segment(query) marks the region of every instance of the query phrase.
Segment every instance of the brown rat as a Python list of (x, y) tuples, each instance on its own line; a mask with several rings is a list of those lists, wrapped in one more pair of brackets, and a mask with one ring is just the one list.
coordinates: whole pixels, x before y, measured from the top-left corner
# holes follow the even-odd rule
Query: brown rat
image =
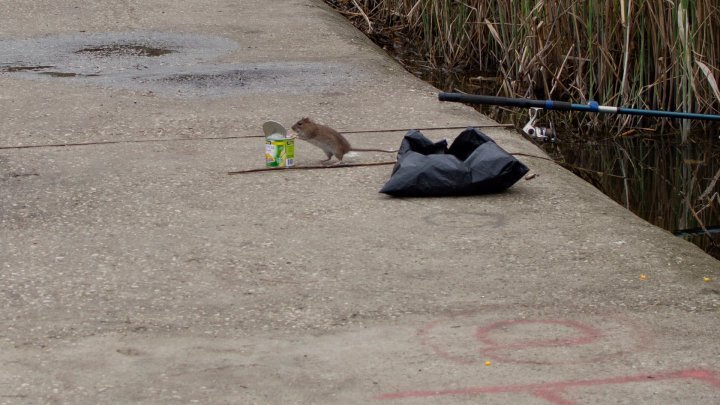
[(322, 149), (328, 158), (323, 161), (329, 161), (334, 155), (341, 163), (344, 156), (351, 151), (373, 151), (391, 153), (398, 152), (395, 150), (371, 149), (362, 149), (352, 147), (345, 137), (337, 131), (327, 126), (315, 123), (314, 121), (307, 117), (300, 120), (292, 126), (292, 130), (296, 132), (298, 138), (306, 141)]

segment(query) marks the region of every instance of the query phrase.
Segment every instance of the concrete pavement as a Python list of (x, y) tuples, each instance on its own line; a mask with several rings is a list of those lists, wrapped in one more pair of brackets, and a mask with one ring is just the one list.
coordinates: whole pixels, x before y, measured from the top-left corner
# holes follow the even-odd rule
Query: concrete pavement
[[(321, 1), (198, 0), (10, 2), (0, 3), (0, 336), (0, 403), (558, 403), (717, 403), (720, 397), (719, 263), (696, 247), (643, 221), (567, 171), (546, 160), (520, 157), (539, 177), (519, 182), (504, 194), (457, 198), (394, 199), (376, 193), (390, 175), (391, 166), (226, 175), (228, 171), (263, 167), (261, 123), (271, 118), (288, 125), (305, 115), (344, 131), (378, 131), (347, 136), (358, 147), (396, 148), (404, 134), (386, 129), (493, 124), (467, 106), (438, 103), (435, 89), (410, 75)], [(514, 131), (489, 127), (484, 131), (509, 152), (543, 154)], [(298, 165), (311, 165), (324, 158), (321, 150), (300, 142), (296, 151)], [(368, 153), (351, 158), (353, 163), (385, 161), (387, 155)], [(432, 140), (456, 136), (460, 130), (423, 131)]]

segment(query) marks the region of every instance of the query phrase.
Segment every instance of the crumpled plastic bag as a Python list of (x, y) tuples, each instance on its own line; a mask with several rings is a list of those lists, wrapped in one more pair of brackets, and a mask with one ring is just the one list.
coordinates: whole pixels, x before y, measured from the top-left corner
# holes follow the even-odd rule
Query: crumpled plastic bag
[(496, 193), (506, 190), (526, 174), (529, 170), (524, 164), (498, 146), (492, 139), (477, 129), (469, 127), (455, 139), (449, 148), (445, 140), (434, 143), (428, 139), (420, 131), (412, 130), (405, 135), (398, 152), (398, 158), (390, 178), (380, 191), (387, 195), (409, 197), (466, 195)]

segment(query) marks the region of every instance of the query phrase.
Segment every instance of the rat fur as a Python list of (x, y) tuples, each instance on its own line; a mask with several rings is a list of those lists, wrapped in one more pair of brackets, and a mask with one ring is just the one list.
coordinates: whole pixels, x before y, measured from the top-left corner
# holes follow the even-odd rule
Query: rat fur
[(342, 162), (343, 157), (351, 151), (371, 151), (391, 153), (398, 152), (394, 150), (354, 148), (342, 134), (335, 130), (327, 126), (316, 123), (312, 119), (305, 117), (300, 120), (291, 127), (296, 134), (298, 138), (306, 141), (320, 148), (326, 154), (327, 158), (324, 162), (331, 160), (333, 155), (337, 158), (339, 162)]

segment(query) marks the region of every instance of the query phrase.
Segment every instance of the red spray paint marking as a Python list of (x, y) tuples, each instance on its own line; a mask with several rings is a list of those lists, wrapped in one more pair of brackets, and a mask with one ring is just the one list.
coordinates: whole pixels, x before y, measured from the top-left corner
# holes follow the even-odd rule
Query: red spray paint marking
[[(486, 326), (477, 328), (475, 338), (481, 345), (476, 352), (483, 357), (507, 363), (555, 365), (564, 364), (571, 364), (579, 362), (591, 362), (604, 361), (613, 356), (620, 355), (622, 351), (614, 353), (604, 353), (592, 358), (575, 361), (559, 360), (547, 360), (543, 361), (529, 360), (520, 360), (501, 353), (526, 349), (576, 346), (592, 344), (601, 338), (606, 337), (604, 333), (597, 329), (579, 322), (568, 320), (532, 320), (522, 319), (520, 320), (509, 320), (496, 322)], [(491, 337), (492, 332), (517, 325), (541, 325), (562, 326), (577, 332), (576, 336), (552, 339), (529, 339), (513, 343), (500, 343)], [(442, 357), (460, 364), (475, 364), (477, 360), (468, 359), (466, 356), (451, 354), (442, 345), (432, 342), (429, 336), (431, 331), (440, 324), (442, 320), (437, 320), (430, 323), (418, 331), (418, 336), (423, 344), (430, 347)]]
[(509, 393), (520, 393), (529, 394), (546, 400), (557, 405), (572, 405), (576, 403), (563, 397), (563, 393), (572, 388), (637, 383), (655, 382), (669, 380), (696, 380), (704, 382), (720, 390), (720, 376), (716, 373), (706, 370), (684, 370), (682, 371), (660, 374), (629, 376), (590, 380), (562, 381), (563, 382), (483, 387), (473, 387), (461, 389), (428, 391), (410, 391), (385, 394), (375, 398), (381, 400), (420, 398), (431, 398), (456, 395), (475, 395)]
[[(487, 357), (498, 361), (518, 363), (539, 363), (534, 361), (526, 361), (518, 360), (495, 353), (499, 351), (551, 347), (559, 347), (576, 346), (590, 344), (603, 337), (603, 333), (596, 329), (576, 321), (548, 320), (508, 320), (494, 323), (485, 327), (478, 328), (476, 334), (476, 339), (488, 347), (481, 349), (481, 353)], [(553, 339), (541, 340), (537, 339), (514, 343), (508, 343), (504, 344), (497, 342), (489, 336), (493, 331), (507, 327), (526, 324), (524, 325), (534, 324), (557, 325), (567, 327), (578, 331), (579, 335), (575, 337), (560, 339)], [(560, 361), (557, 362), (545, 361), (541, 364), (555, 364), (568, 363)]]
[[(489, 346), (494, 350), (511, 349), (519, 349), (539, 347), (550, 347), (589, 344), (603, 336), (602, 332), (587, 325), (574, 321), (550, 320), (509, 320), (494, 323), (485, 327), (478, 328), (476, 334), (477, 340)], [(501, 328), (523, 324), (540, 324), (565, 326), (578, 331), (582, 334), (577, 337), (562, 339), (534, 340), (511, 344), (502, 344), (497, 342), (488, 335), (492, 332)]]

